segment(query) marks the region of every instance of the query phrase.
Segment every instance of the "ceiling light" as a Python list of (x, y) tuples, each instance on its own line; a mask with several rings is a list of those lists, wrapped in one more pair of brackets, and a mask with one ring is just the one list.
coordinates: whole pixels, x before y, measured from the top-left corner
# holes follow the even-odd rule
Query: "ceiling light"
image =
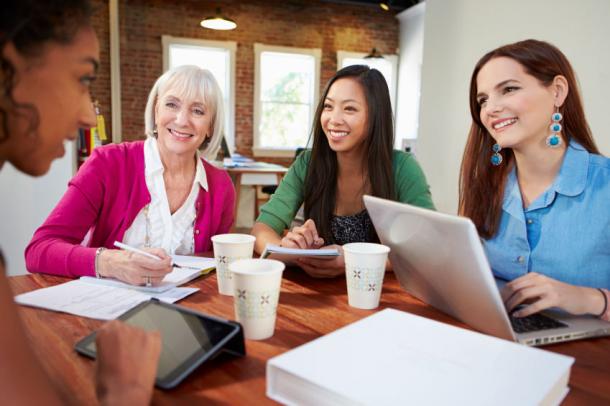
[(236, 22), (226, 17), (221, 15), (221, 9), (217, 7), (216, 11), (216, 15), (213, 17), (208, 17), (204, 19), (200, 22), (200, 25), (205, 28), (217, 30), (234, 30), (237, 26)]
[(390, 7), (389, 2), (380, 2), (379, 5), (384, 11), (389, 11), (390, 9)]

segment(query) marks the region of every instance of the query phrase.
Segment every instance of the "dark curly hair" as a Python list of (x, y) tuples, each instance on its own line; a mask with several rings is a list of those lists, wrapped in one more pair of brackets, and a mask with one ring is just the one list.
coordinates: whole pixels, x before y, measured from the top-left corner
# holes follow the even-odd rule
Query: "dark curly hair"
[(11, 43), (20, 54), (26, 57), (34, 57), (40, 54), (43, 47), (46, 43), (53, 42), (60, 44), (69, 44), (80, 29), (89, 26), (92, 13), (92, 8), (88, 0), (13, 0), (2, 5), (2, 11), (0, 18), (0, 143), (9, 138), (8, 120), (11, 114), (27, 115), (30, 119), (30, 131), (35, 131), (38, 126), (38, 113), (34, 107), (30, 105), (16, 103), (13, 99), (12, 92), (15, 85), (15, 69), (9, 60), (4, 57), (3, 53), (7, 44)]

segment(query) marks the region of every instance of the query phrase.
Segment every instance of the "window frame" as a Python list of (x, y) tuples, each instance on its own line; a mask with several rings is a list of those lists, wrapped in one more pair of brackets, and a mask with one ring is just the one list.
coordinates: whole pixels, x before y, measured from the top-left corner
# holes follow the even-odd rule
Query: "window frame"
[[(398, 55), (394, 54), (383, 54), (384, 59), (388, 60), (391, 64), (391, 70), (393, 81), (392, 85), (388, 84), (393, 115), (395, 118), (396, 112), (396, 103), (398, 80)], [(364, 59), (367, 53), (347, 51), (338, 50), (337, 53), (337, 70), (341, 69), (343, 64), (343, 60), (349, 58)]]
[(163, 73), (169, 69), (169, 50), (171, 45), (179, 45), (194, 46), (204, 48), (213, 48), (225, 50), (229, 52), (229, 95), (223, 95), (227, 98), (228, 110), (225, 105), (226, 124), (224, 130), (225, 138), (229, 149), (232, 153), (236, 150), (235, 143), (236, 130), (235, 125), (235, 115), (236, 105), (235, 101), (236, 87), (236, 58), (237, 42), (233, 41), (220, 41), (162, 35), (163, 59)]
[(261, 69), (260, 62), (262, 52), (274, 52), (292, 54), (314, 56), (314, 67), (312, 113), (315, 114), (315, 110), (319, 99), (320, 89), (321, 58), (322, 52), (320, 48), (303, 48), (267, 45), (255, 42), (254, 47), (255, 59), (254, 74), (254, 92), (253, 115), (253, 146), (252, 148), (254, 157), (282, 157), (293, 158), (297, 147), (291, 148), (278, 147), (278, 148), (261, 147), (259, 127), (262, 109), (260, 103)]

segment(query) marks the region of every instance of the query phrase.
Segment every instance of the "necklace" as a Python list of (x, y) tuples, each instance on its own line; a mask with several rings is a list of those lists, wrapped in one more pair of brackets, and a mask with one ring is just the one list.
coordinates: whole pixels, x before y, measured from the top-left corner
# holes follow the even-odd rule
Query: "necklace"
[[(200, 202), (197, 200), (195, 204), (195, 215), (193, 220), (191, 224), (192, 236), (190, 240), (190, 247), (188, 247), (187, 253), (191, 254), (195, 254), (195, 235), (198, 234), (198, 230), (195, 230), (195, 226), (199, 215)], [(145, 239), (144, 246), (151, 249), (151, 238), (152, 230), (151, 223), (149, 213), (150, 207), (150, 203), (143, 208), (143, 212), (145, 217), (146, 222), (145, 233)]]

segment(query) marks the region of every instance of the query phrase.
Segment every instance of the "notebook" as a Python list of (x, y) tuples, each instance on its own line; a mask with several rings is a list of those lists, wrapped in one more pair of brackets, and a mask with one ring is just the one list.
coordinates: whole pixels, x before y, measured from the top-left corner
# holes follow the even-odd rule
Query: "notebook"
[(364, 195), (364, 202), (381, 242), (391, 248), (389, 256), (395, 274), (404, 289), (421, 300), (461, 320), (478, 330), (495, 336), (529, 345), (542, 345), (572, 340), (610, 335), (610, 324), (593, 316), (573, 316), (556, 309), (542, 312), (532, 322), (533, 331), (523, 332), (515, 331), (506, 311), (475, 226), (470, 219), (441, 213), (409, 205)]
[(521, 345), (392, 309), (386, 309), (269, 360), (266, 369), (267, 396), (283, 404), (314, 405), (318, 406), (355, 404), (372, 405), (558, 405), (568, 392), (568, 384), (573, 358)]
[(161, 284), (156, 286), (149, 286), (133, 285), (111, 278), (97, 278), (84, 276), (79, 279), (85, 283), (102, 285), (121, 288), (136, 290), (149, 293), (160, 293), (165, 292), (208, 273), (215, 269), (215, 259), (211, 258), (190, 256), (172, 255), (172, 262), (182, 267), (180, 268), (174, 267), (172, 271), (165, 276)]
[(263, 258), (275, 259), (291, 265), (296, 259), (308, 257), (308, 258), (325, 259), (332, 259), (340, 255), (338, 249), (309, 249), (287, 248), (272, 244), (267, 244), (261, 256)]

